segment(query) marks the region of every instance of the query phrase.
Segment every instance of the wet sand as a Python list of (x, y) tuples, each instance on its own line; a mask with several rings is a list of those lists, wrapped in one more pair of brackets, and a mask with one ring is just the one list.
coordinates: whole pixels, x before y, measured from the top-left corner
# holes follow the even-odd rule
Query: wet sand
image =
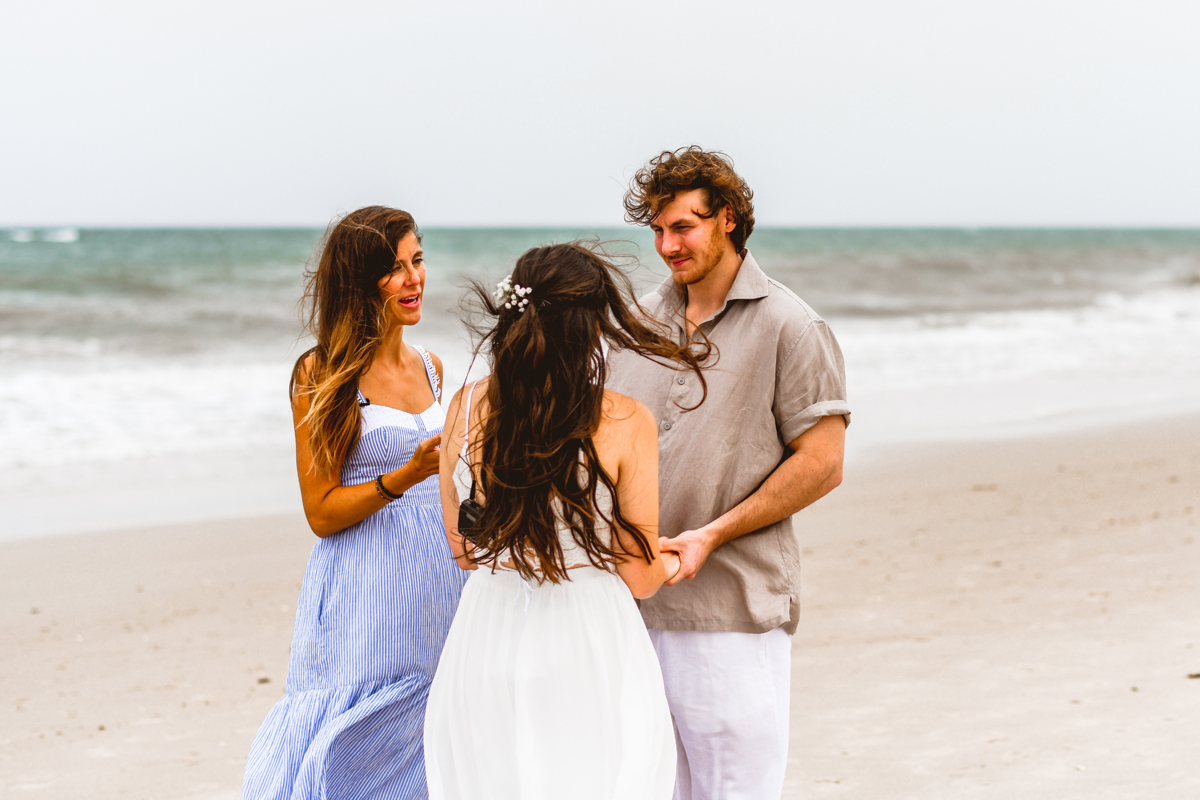
[[(996, 442), (897, 447), (852, 461), (842, 488), (796, 518), (804, 554), (804, 615), (794, 645), (791, 763), (784, 797), (1009, 798), (1200, 797), (1200, 677), (1200, 617), (1200, 417), (1076, 433)], [(283, 689), (297, 591), (313, 538), (298, 515), (16, 541), (0, 545), (0, 796), (40, 798), (236, 798), (252, 735)]]

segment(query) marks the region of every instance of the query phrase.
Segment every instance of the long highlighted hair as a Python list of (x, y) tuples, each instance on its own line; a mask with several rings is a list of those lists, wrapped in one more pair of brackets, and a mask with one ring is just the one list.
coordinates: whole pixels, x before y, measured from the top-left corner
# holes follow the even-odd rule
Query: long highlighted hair
[(404, 211), (373, 205), (352, 212), (330, 226), (325, 235), (317, 267), (306, 272), (306, 288), (302, 303), (305, 326), (317, 344), (299, 357), (293, 368), (289, 390), (293, 398), (305, 397), (310, 405), (302, 422), (308, 424), (308, 442), (316, 472), (332, 476), (359, 441), (361, 417), (357, 396), (358, 381), (372, 360), (387, 324), (386, 309), (377, 283), (394, 270), (397, 243), (411, 232), (421, 237), (413, 217)]
[[(632, 351), (673, 367), (694, 371), (707, 393), (701, 368), (709, 353), (709, 344), (678, 345), (648, 322), (634, 298), (628, 278), (597, 248), (579, 242), (535, 248), (520, 256), (510, 277), (513, 284), (528, 290), (527, 303), (498, 301), (485, 286), (474, 283), (475, 298), (493, 324), (477, 331), (493, 368), (486, 390), (487, 408), (472, 446), (472, 459), (480, 464), (479, 485), (484, 509), (475, 534), (473, 560), (480, 563), (511, 557), (517, 572), (527, 579), (557, 583), (568, 577), (558, 530), (565, 526), (593, 565), (608, 570), (627, 555), (652, 560), (650, 545), (643, 534), (623, 516), (613, 477), (602, 468), (593, 440), (602, 419), (607, 360), (601, 346)], [(624, 553), (616, 535), (608, 543), (596, 535), (599, 525), (630, 534), (638, 553)], [(601, 485), (612, 498), (611, 511), (596, 500)]]

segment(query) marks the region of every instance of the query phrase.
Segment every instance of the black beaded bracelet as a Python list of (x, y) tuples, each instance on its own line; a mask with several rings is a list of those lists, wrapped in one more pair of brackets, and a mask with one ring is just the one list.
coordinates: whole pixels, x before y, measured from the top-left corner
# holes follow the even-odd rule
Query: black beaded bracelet
[(383, 483), (383, 475), (380, 473), (375, 482), (375, 487), (380, 497), (386, 501), (389, 502), (400, 499), (403, 495), (403, 491), (397, 494), (394, 494), (387, 489)]

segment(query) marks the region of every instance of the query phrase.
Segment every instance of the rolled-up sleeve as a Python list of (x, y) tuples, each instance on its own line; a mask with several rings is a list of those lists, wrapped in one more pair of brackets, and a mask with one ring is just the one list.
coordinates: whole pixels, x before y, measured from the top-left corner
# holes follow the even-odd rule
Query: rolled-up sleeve
[(783, 442), (790, 443), (826, 416), (842, 415), (848, 425), (850, 418), (850, 411), (847, 401), (845, 369), (842, 352), (834, 335), (822, 319), (814, 319), (788, 345), (786, 336), (781, 344), (785, 349), (777, 362), (774, 413), (776, 424)]

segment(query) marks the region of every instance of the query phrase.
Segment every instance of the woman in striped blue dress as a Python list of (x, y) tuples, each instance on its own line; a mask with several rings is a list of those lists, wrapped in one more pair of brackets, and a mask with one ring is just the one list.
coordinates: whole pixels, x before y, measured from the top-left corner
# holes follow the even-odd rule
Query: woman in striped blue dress
[(444, 416), (440, 403), (440, 362), (430, 352), (404, 342), (404, 329), (420, 321), (425, 269), (419, 233), (410, 214), (371, 206), (349, 214), (330, 231), (308, 286), (309, 322), (318, 344), (296, 362), (291, 389), (296, 427), (298, 472), (306, 517), (319, 539), (310, 558), (299, 600), (285, 697), (274, 707), (260, 729), (249, 755), (243, 793), (245, 799), (423, 798), (427, 796), (422, 734), (428, 692), (465, 578), (449, 552), (443, 526), (436, 475)]

